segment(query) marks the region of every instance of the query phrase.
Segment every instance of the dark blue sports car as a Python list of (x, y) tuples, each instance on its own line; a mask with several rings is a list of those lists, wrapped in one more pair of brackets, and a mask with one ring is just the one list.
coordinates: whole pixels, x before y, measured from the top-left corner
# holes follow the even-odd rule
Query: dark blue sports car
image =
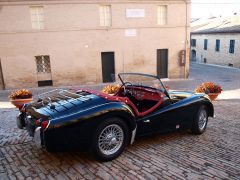
[(206, 94), (195, 94), (190, 92), (168, 91), (157, 76), (137, 73), (122, 73), (118, 75), (121, 82), (121, 85), (115, 94), (106, 94), (101, 92), (85, 89), (76, 91), (58, 90), (51, 91), (40, 95), (37, 101), (25, 105), (20, 109), (20, 113), (17, 119), (17, 123), (18, 127), (27, 129), (30, 135), (33, 136), (36, 143), (49, 151), (55, 151), (83, 149), (91, 151), (97, 159), (104, 161), (109, 161), (119, 156), (127, 145), (133, 143), (136, 138), (147, 135), (167, 132), (182, 129), (190, 129), (195, 134), (200, 134), (205, 131), (208, 121), (208, 117), (214, 117), (214, 107)]

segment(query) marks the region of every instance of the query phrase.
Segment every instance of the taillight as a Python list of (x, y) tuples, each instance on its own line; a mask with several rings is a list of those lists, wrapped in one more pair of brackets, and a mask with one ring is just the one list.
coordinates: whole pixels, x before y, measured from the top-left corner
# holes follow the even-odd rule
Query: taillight
[(35, 122), (36, 127), (37, 126), (40, 126), (41, 124), (41, 119), (37, 119)]
[(41, 126), (43, 130), (46, 129), (49, 123), (48, 121), (43, 121), (41, 124)]

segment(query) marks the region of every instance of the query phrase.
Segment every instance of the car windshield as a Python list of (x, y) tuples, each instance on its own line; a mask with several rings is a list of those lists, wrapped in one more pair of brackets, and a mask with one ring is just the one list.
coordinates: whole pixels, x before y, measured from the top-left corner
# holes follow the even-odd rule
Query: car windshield
[(118, 75), (122, 83), (127, 85), (131, 85), (140, 86), (149, 87), (162, 90), (163, 91), (166, 89), (163, 86), (163, 85), (160, 80), (157, 76), (145, 74), (135, 73), (121, 73)]

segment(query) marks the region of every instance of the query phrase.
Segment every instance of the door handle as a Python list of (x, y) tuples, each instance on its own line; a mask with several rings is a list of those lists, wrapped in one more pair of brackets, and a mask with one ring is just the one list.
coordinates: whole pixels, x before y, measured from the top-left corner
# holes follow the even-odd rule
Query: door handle
[(150, 123), (150, 120), (148, 119), (143, 121), (145, 123)]

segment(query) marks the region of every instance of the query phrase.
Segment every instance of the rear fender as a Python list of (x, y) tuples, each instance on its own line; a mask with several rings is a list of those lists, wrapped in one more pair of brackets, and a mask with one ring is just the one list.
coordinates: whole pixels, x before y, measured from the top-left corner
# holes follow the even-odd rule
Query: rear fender
[(136, 126), (135, 117), (135, 116), (133, 112), (130, 108), (130, 107), (125, 104), (121, 102), (111, 102), (107, 103), (88, 108), (82, 111), (69, 115), (59, 117), (50, 121), (48, 128), (50, 129), (55, 127), (59, 127), (67, 125), (74, 123), (78, 123), (86, 121), (95, 121), (96, 124), (100, 123), (102, 118), (107, 117), (115, 116), (122, 118), (129, 126), (132, 131)]
[(121, 102), (110, 102), (92, 107), (71, 115), (65, 116), (60, 117), (49, 121), (49, 126), (44, 131), (43, 136), (44, 146), (49, 150), (57, 148), (55, 147), (60, 147), (71, 148), (66, 146), (65, 147), (66, 142), (72, 146), (78, 147), (79, 142), (83, 143), (82, 147), (90, 147), (91, 139), (98, 125), (102, 122), (107, 118), (112, 117), (120, 117), (127, 124), (130, 129), (132, 133), (131, 138), (131, 143), (133, 143), (135, 136), (136, 128), (136, 124), (135, 117), (131, 109), (125, 104)]

